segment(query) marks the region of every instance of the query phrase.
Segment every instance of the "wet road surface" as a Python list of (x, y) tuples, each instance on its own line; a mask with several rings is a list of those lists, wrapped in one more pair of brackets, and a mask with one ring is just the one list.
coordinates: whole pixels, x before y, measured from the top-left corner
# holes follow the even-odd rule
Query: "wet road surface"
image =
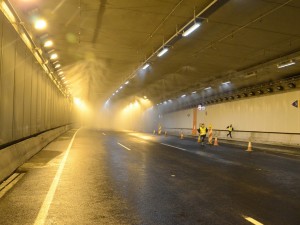
[(75, 134), (76, 130), (71, 130), (54, 141), (16, 171), (15, 178), (15, 184), (11, 184), (0, 199), (0, 224), (118, 224), (169, 225), (180, 224), (234, 224), (280, 224), (284, 225), (293, 224), (300, 225), (300, 160), (296, 158), (278, 156), (261, 152), (247, 152), (240, 147), (216, 146), (201, 146), (194, 140), (181, 140), (177, 137), (167, 137), (148, 134), (115, 132), (85, 129), (81, 129)]

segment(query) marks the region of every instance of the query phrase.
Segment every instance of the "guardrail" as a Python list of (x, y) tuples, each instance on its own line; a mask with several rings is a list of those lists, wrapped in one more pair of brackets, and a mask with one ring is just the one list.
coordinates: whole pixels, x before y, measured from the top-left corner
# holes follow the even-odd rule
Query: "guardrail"
[[(295, 147), (300, 146), (300, 133), (295, 133), (273, 132), (253, 131), (235, 130), (233, 131), (232, 131), (232, 140), (249, 142), (247, 141), (249, 141), (257, 143), (270, 144), (282, 145)], [(185, 136), (194, 137), (198, 136), (192, 134), (192, 129), (190, 128), (164, 128), (163, 127), (162, 132), (163, 134), (166, 130), (168, 134), (179, 136), (181, 135), (181, 133)], [(227, 137), (228, 131), (226, 130), (217, 129), (213, 129), (213, 137), (217, 137), (219, 139), (231, 139), (231, 138)]]

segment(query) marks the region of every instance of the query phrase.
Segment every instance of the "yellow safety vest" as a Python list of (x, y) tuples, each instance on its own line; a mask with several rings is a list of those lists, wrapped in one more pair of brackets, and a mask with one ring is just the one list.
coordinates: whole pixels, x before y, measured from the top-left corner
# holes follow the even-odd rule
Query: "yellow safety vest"
[(228, 129), (228, 131), (232, 131), (233, 129), (234, 128), (229, 126)]
[(206, 127), (200, 127), (200, 135), (206, 135)]

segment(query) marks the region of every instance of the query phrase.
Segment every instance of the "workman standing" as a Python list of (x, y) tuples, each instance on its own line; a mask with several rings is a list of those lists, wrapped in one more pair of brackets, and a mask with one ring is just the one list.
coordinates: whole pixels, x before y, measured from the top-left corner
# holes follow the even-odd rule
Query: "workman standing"
[(228, 131), (227, 138), (229, 135), (231, 139), (232, 138), (231, 133), (233, 131), (233, 127), (231, 123), (228, 127), (227, 125), (227, 129)]
[(199, 133), (201, 140), (201, 145), (204, 145), (204, 143), (208, 129), (205, 127), (204, 123), (202, 123), (199, 129)]

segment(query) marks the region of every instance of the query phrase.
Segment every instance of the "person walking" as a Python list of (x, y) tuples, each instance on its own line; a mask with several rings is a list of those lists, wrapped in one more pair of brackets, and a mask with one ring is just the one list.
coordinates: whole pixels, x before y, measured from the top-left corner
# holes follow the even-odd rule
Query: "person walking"
[(205, 127), (204, 123), (202, 123), (199, 129), (198, 128), (199, 133), (201, 140), (200, 138), (201, 145), (204, 145), (204, 143), (208, 129)]
[(227, 130), (228, 132), (227, 137), (230, 136), (228, 137), (232, 138), (232, 135), (231, 134), (233, 130), (233, 127), (231, 123), (228, 127), (227, 125)]

